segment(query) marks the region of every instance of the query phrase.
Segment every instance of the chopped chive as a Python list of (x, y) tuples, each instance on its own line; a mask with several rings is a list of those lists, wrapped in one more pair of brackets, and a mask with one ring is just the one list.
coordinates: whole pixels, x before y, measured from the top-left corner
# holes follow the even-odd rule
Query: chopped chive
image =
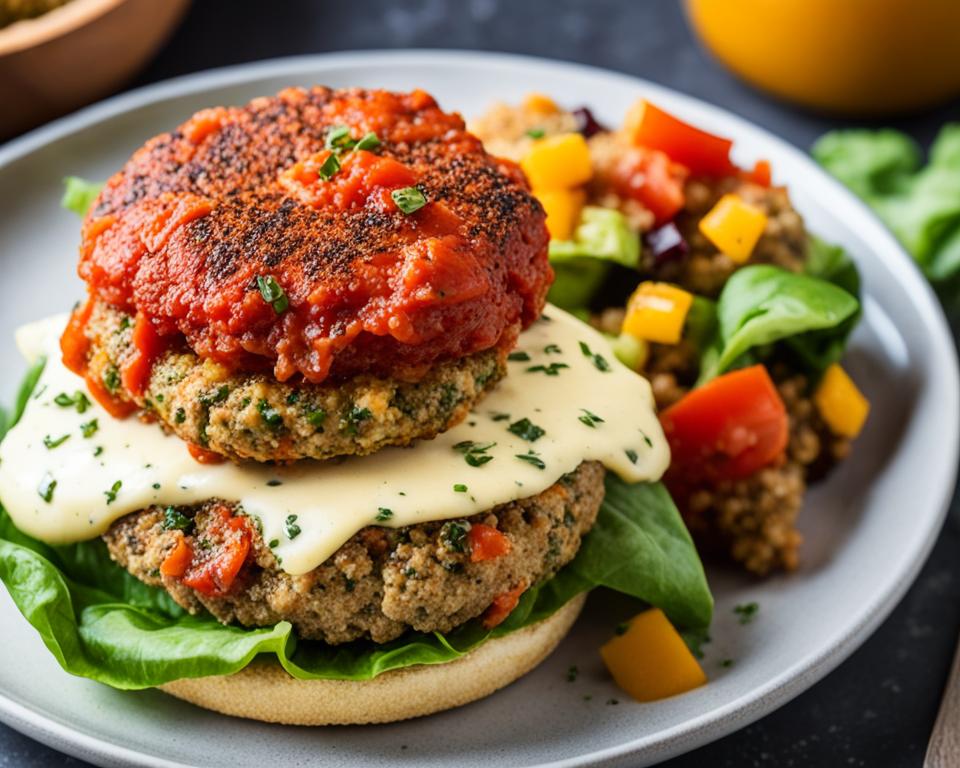
[(387, 521), (393, 517), (393, 511), (387, 508), (379, 507), (375, 519), (380, 522)]
[(278, 539), (273, 539), (269, 542), (268, 547), (271, 549), (278, 547), (280, 543)]
[(269, 487), (278, 487), (282, 485), (282, 481), (278, 479), (272, 478), (265, 483)]
[(524, 418), (512, 423), (508, 428), (508, 431), (524, 440), (530, 442), (534, 442), (545, 434), (545, 430), (533, 423), (528, 418)]
[(325, 143), (325, 148), (334, 151), (350, 145), (351, 141), (350, 136), (350, 128), (345, 125), (337, 125), (330, 128), (326, 136)]
[(298, 515), (292, 514), (286, 518), (284, 525), (285, 534), (291, 541), (301, 534), (301, 527), (296, 523)]
[(510, 419), (510, 414), (506, 413), (498, 412), (493, 412), (491, 415), (491, 420), (495, 422), (505, 421)]
[(517, 454), (515, 457), (528, 463), (541, 470), (545, 469), (545, 464), (541, 458), (536, 453), (531, 450), (526, 454)]
[(467, 464), (473, 467), (479, 467), (493, 460), (494, 457), (487, 454), (488, 450), (496, 445), (494, 442), (482, 444), (467, 440), (456, 444), (452, 447), (459, 452), (462, 453)]
[(50, 503), (53, 497), (54, 491), (57, 485), (57, 481), (52, 476), (49, 472), (44, 474), (37, 489), (39, 495), (46, 503)]
[(112, 503), (116, 500), (119, 491), (122, 486), (122, 480), (116, 480), (109, 490), (103, 492), (106, 498), (106, 502), (108, 505)]
[(421, 190), (413, 186), (391, 191), (391, 197), (399, 209), (405, 214), (411, 214), (415, 212), (426, 205), (427, 201), (425, 196)]
[(362, 150), (371, 151), (380, 147), (382, 143), (375, 132), (367, 132), (356, 144), (354, 148), (356, 150)]
[(46, 435), (43, 439), (43, 443), (47, 449), (53, 449), (61, 445), (71, 436), (67, 433), (58, 438), (54, 439), (50, 435)]
[(273, 276), (267, 275), (258, 275), (256, 278), (256, 284), (262, 297), (267, 303), (271, 304), (276, 314), (282, 314), (289, 306), (289, 300), (282, 288)]
[(104, 451), (104, 447), (102, 446), (96, 446), (93, 453), (94, 457), (99, 457)]
[(272, 406), (267, 400), (261, 399), (258, 403), (257, 408), (264, 423), (271, 429), (277, 429), (283, 425), (283, 420), (282, 416), (277, 409)]
[(625, 453), (627, 457), (631, 462), (631, 463), (636, 464), (638, 460), (638, 455), (636, 451), (632, 449), (626, 449)]
[(589, 346), (584, 342), (580, 340), (579, 346), (583, 355), (586, 357), (590, 358), (595, 367), (602, 372), (609, 372), (611, 367), (607, 359), (598, 353), (593, 353)]
[(325, 181), (331, 180), (341, 169), (341, 163), (337, 154), (330, 154), (318, 169), (319, 176)]
[(641, 431), (641, 434), (644, 441), (648, 447), (653, 447), (653, 442), (651, 438), (645, 433)]
[(172, 506), (168, 506), (164, 511), (164, 518), (162, 524), (163, 530), (178, 530), (187, 531), (193, 526), (194, 522), (192, 518), (182, 513)]
[(530, 357), (529, 354), (523, 351), (516, 351), (508, 354), (508, 360), (516, 362), (523, 362), (530, 361)]
[(561, 369), (570, 368), (566, 363), (552, 363), (546, 366), (542, 365), (527, 367), (526, 372), (542, 372), (548, 376), (558, 376)]
[(543, 348), (544, 353), (549, 354), (562, 354), (562, 349), (558, 345), (554, 344), (549, 344)]
[(467, 485), (458, 483), (453, 485), (453, 490), (458, 493), (467, 493), (468, 489)]

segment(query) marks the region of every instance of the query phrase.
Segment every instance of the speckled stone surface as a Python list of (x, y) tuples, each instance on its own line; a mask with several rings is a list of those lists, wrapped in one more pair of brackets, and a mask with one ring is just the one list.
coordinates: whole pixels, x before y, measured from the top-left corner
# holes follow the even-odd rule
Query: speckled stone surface
[[(687, 30), (675, 0), (354, 0), (344, 3), (291, 0), (269, 4), (258, 0), (199, 0), (183, 26), (136, 84), (142, 84), (203, 69), (278, 56), (364, 48), (459, 48), (508, 51), (583, 62), (647, 78), (723, 106), (805, 148), (824, 131), (847, 123), (804, 113), (772, 101), (734, 80), (700, 51)], [(671, 768), (742, 766), (920, 766), (960, 625), (960, 506), (955, 502), (941, 537), (919, 579), (893, 614), (859, 651), (824, 680), (780, 710), (740, 732), (665, 764)], [(0, 725), (0, 768), (86, 765), (57, 753)], [(960, 119), (960, 104), (955, 104), (892, 123), (927, 144), (945, 120)]]

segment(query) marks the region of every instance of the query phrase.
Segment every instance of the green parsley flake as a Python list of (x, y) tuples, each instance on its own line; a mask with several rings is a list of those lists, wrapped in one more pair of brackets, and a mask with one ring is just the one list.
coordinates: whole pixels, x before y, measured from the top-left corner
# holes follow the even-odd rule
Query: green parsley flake
[(636, 464), (638, 460), (638, 455), (636, 451), (631, 449), (625, 450), (625, 454), (632, 464)]
[(562, 349), (558, 345), (554, 344), (549, 344), (543, 348), (544, 353), (549, 354), (562, 354)]
[(375, 132), (367, 132), (356, 144), (354, 148), (356, 150), (372, 151), (377, 149), (383, 144)]
[(81, 424), (80, 427), (83, 438), (90, 438), (99, 430), (98, 419), (92, 419), (91, 421)]
[(40, 497), (48, 504), (52, 501), (54, 491), (57, 485), (57, 481), (52, 476), (49, 472), (44, 474), (37, 489)]
[(271, 429), (277, 429), (283, 425), (283, 420), (282, 416), (277, 409), (272, 406), (266, 399), (260, 399), (257, 405), (257, 408), (264, 423)]
[[(118, 389), (121, 383), (121, 377), (119, 371), (116, 366), (110, 365), (104, 372), (102, 380), (104, 385), (109, 392), (113, 393)], [(82, 413), (82, 411), (78, 408), (78, 412)]]
[(370, 409), (359, 407), (354, 404), (349, 410), (340, 420), (339, 425), (339, 429), (341, 433), (353, 436), (358, 434), (360, 424), (371, 419), (373, 414)]
[(122, 486), (122, 480), (116, 480), (109, 490), (103, 492), (106, 498), (106, 503), (109, 505), (115, 501), (118, 493)]
[(452, 521), (444, 524), (439, 535), (444, 547), (450, 551), (462, 553), (466, 551), (467, 547), (467, 536), (470, 526), (468, 522), (464, 521)]
[(466, 493), (468, 490), (468, 486), (464, 484), (458, 484), (453, 484), (453, 490), (458, 493)]
[(479, 467), (493, 460), (494, 457), (486, 453), (497, 444), (494, 442), (483, 444), (468, 440), (457, 443), (452, 448), (462, 454), (467, 464), (473, 467)]
[(505, 421), (510, 419), (510, 414), (506, 413), (498, 412), (494, 412), (490, 415), (492, 421), (496, 422)]
[(72, 396), (65, 393), (60, 393), (54, 398), (54, 402), (61, 407), (75, 407), (77, 413), (82, 414), (90, 407), (91, 403), (84, 393), (78, 390)]
[(325, 148), (332, 151), (337, 151), (351, 146), (353, 142), (350, 137), (350, 128), (345, 125), (337, 125), (330, 128), (326, 136), (325, 143)]
[(326, 411), (322, 408), (317, 408), (307, 412), (306, 416), (307, 420), (314, 428), (322, 430), (322, 426), (326, 419), (327, 415)]
[(273, 276), (267, 275), (258, 275), (256, 278), (256, 285), (262, 297), (267, 303), (271, 304), (276, 314), (282, 314), (289, 306), (289, 300), (282, 288)]
[(181, 407), (182, 408), (177, 408), (175, 413), (174, 418), (175, 423), (180, 424), (184, 423), (186, 419), (186, 415), (185, 410)]
[(610, 364), (606, 358), (599, 354), (593, 353), (589, 346), (584, 342), (580, 340), (579, 346), (584, 356), (591, 359), (591, 361), (598, 370), (602, 372), (609, 372), (611, 368)]
[(298, 515), (292, 514), (286, 518), (284, 525), (284, 530), (288, 539), (292, 540), (301, 534), (301, 527), (296, 523)]
[(341, 169), (341, 163), (338, 155), (334, 153), (329, 155), (319, 168), (318, 171), (319, 176), (325, 181), (330, 181)]
[(376, 521), (381, 522), (387, 521), (393, 517), (393, 511), (387, 508), (379, 507), (376, 517), (375, 516)]
[(268, 544), (269, 548), (273, 549), (279, 546), (280, 543), (278, 539), (272, 539)]
[(759, 610), (759, 605), (755, 602), (751, 602), (749, 603), (741, 604), (734, 607), (733, 611), (739, 618), (739, 622), (742, 626), (748, 624), (754, 620)]
[(70, 437), (69, 433), (54, 439), (50, 435), (46, 435), (43, 439), (43, 443), (47, 449), (53, 449), (64, 443)]
[(508, 354), (508, 360), (515, 362), (526, 362), (531, 360), (529, 354), (523, 351), (516, 351)]
[(540, 470), (544, 470), (546, 465), (540, 457), (532, 449), (526, 454), (517, 454), (515, 457), (528, 463)]
[(545, 130), (541, 128), (531, 128), (525, 132), (527, 136), (533, 139), (542, 139), (545, 135)]
[(164, 511), (164, 518), (162, 524), (163, 530), (176, 530), (187, 531), (192, 528), (194, 521), (192, 518), (182, 513), (173, 506), (168, 506)]
[(528, 418), (524, 418), (512, 423), (508, 428), (508, 431), (524, 440), (530, 442), (534, 442), (546, 433), (544, 429), (534, 424)]
[(582, 415), (578, 417), (579, 421), (589, 427), (596, 428), (596, 424), (604, 422), (604, 419), (585, 409), (579, 409), (582, 411)]
[(427, 202), (426, 198), (421, 190), (416, 187), (407, 187), (402, 189), (392, 190), (391, 196), (396, 205), (403, 213), (408, 215), (413, 213), (425, 206)]
[(562, 363), (552, 363), (546, 366), (542, 365), (527, 367), (526, 372), (542, 372), (548, 376), (558, 376), (561, 369), (569, 368), (569, 365)]

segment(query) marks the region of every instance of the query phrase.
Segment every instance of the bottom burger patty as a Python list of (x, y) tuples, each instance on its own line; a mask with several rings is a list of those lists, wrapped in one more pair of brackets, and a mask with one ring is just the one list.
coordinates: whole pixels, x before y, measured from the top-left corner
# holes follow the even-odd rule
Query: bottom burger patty
[[(540, 494), (502, 505), (465, 519), (428, 523), (396, 529), (372, 526), (362, 529), (319, 567), (299, 577), (282, 571), (272, 551), (253, 529), (251, 550), (230, 589), (224, 594), (205, 594), (161, 573), (161, 565), (184, 537), (195, 551), (215, 546), (217, 519), (237, 507), (214, 500), (197, 507), (171, 510), (153, 506), (118, 520), (104, 536), (112, 558), (144, 583), (165, 588), (175, 601), (193, 614), (205, 609), (222, 622), (266, 627), (282, 620), (291, 622), (300, 637), (336, 644), (367, 638), (382, 644), (411, 629), (423, 632), (448, 631), (485, 612), (499, 596), (545, 581), (577, 554), (582, 537), (593, 525), (603, 497), (604, 470), (598, 462), (586, 462)], [(469, 530), (478, 523), (496, 529), (510, 541), (509, 552), (478, 562), (470, 548)], [(172, 514), (180, 521), (179, 530), (168, 525)]]

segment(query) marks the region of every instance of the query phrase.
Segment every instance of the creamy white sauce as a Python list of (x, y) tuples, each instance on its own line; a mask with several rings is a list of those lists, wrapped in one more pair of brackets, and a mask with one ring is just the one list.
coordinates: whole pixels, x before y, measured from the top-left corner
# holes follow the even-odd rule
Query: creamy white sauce
[[(0, 444), (0, 499), (20, 530), (49, 543), (68, 543), (97, 537), (121, 516), (151, 505), (191, 505), (213, 498), (239, 503), (247, 514), (260, 518), (265, 542), (271, 542), (284, 570), (297, 575), (317, 567), (361, 528), (373, 524), (395, 527), (468, 516), (500, 504), (540, 493), (585, 460), (597, 460), (629, 482), (659, 479), (669, 463), (669, 452), (654, 410), (649, 383), (619, 363), (602, 335), (561, 310), (548, 305), (546, 316), (521, 335), (517, 349), (530, 359), (509, 361), (509, 374), (463, 423), (434, 439), (406, 448), (388, 448), (370, 456), (325, 463), (305, 462), (289, 467), (249, 464), (197, 464), (182, 441), (136, 419), (114, 420), (92, 399), (83, 414), (73, 405), (57, 404), (56, 396), (87, 392), (83, 380), (62, 366), (58, 344), (66, 317), (53, 317), (19, 329), (16, 342), (29, 361), (45, 355), (48, 362), (23, 417)], [(511, 432), (508, 427), (524, 417), (545, 432), (533, 443)], [(457, 443), (496, 444), (475, 455), (493, 457), (480, 466), (471, 466)], [(293, 514), (301, 533), (289, 538), (286, 521)], [(534, 464), (516, 457), (533, 453)]]

